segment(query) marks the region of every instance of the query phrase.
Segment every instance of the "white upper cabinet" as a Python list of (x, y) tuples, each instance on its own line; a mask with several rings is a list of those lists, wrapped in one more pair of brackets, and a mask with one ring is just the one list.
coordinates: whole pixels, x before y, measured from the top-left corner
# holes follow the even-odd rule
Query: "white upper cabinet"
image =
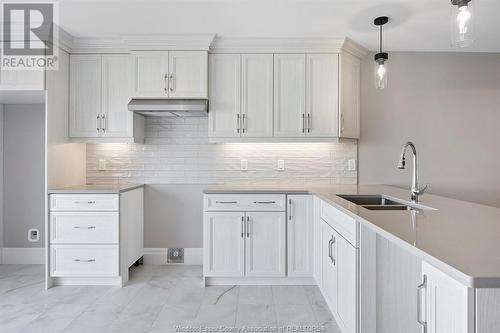
[(102, 57), (102, 86), (103, 90), (102, 97), (102, 136), (109, 137), (124, 137), (133, 136), (133, 122), (134, 114), (128, 110), (127, 105), (130, 100), (130, 86), (129, 71), (123, 69), (129, 67), (129, 62), (130, 58), (126, 55), (106, 55)]
[(274, 136), (281, 137), (298, 137), (305, 136), (306, 128), (305, 99), (306, 57), (304, 54), (274, 54)]
[(209, 56), (210, 90), (209, 98), (210, 104), (209, 117), (209, 136), (217, 138), (231, 138), (240, 137), (241, 113), (240, 115), (241, 93), (240, 85), (241, 75), (241, 58), (239, 54), (213, 54)]
[(168, 52), (153, 52), (141, 51), (132, 53), (132, 66), (133, 88), (133, 97), (142, 97), (146, 98), (163, 97), (163, 98), (168, 97), (168, 89), (169, 71), (168, 67), (169, 61), (168, 56)]
[(306, 56), (307, 61), (306, 102), (306, 135), (314, 137), (338, 137), (338, 95), (339, 97), (338, 66), (339, 56), (336, 54), (310, 54)]
[(241, 61), (242, 65), (241, 72), (241, 135), (243, 137), (272, 137), (273, 133), (273, 54), (246, 54), (241, 56)]
[(283, 212), (246, 212), (246, 276), (271, 277), (285, 276), (286, 259), (286, 227)]
[(288, 266), (288, 276), (312, 277), (313, 273), (313, 210), (313, 200), (311, 195), (287, 195), (287, 216)]
[(340, 71), (339, 80), (340, 84), (339, 95), (339, 104), (340, 108), (339, 113), (339, 137), (350, 138), (360, 138), (360, 81), (361, 63), (359, 59), (345, 52), (340, 55)]
[(207, 98), (207, 51), (137, 51), (132, 54), (133, 97), (148, 98)]
[(70, 100), (69, 109), (70, 137), (81, 139), (96, 139), (119, 142), (127, 141), (128, 142), (142, 139), (142, 132), (134, 130), (134, 121), (141, 122), (143, 116), (135, 115), (129, 111), (127, 106), (130, 99), (130, 78), (128, 69), (130, 59), (128, 55), (70, 55)]
[(70, 103), (69, 107), (70, 137), (77, 138), (91, 138), (100, 137), (101, 133), (101, 116), (102, 112), (101, 107), (102, 82), (101, 78), (102, 57), (99, 55), (70, 55)]
[(207, 67), (208, 63), (207, 56), (208, 58), (207, 52), (193, 51), (171, 51), (169, 54), (169, 98), (207, 98), (208, 91), (207, 93), (208, 72)]

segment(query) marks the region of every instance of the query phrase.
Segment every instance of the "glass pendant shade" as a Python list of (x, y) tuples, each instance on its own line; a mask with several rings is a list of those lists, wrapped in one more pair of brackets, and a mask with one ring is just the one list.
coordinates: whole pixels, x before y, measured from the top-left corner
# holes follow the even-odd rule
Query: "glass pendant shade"
[(474, 7), (471, 0), (451, 0), (452, 4), (451, 25), (451, 31), (452, 45), (456, 47), (465, 47), (469, 46), (474, 43), (475, 39), (475, 32)]
[(383, 89), (387, 88), (388, 66), (388, 58), (387, 53), (379, 53), (375, 55), (374, 70), (375, 88), (378, 89)]

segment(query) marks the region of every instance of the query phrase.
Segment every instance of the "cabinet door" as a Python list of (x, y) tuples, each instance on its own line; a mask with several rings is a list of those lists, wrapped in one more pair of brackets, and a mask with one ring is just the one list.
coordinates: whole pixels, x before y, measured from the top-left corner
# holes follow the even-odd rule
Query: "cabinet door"
[(240, 71), (241, 67), (239, 54), (214, 54), (209, 57), (210, 83), (210, 99), (209, 122), (209, 136), (222, 138), (227, 137), (240, 137)]
[(285, 213), (281, 212), (246, 212), (246, 276), (267, 277), (285, 276), (285, 231)]
[(247, 54), (241, 56), (242, 66), (241, 89), (241, 115), (242, 119), (241, 130), (242, 137), (272, 137), (273, 133), (273, 54)]
[(357, 284), (357, 259), (356, 248), (341, 236), (338, 233), (335, 237), (335, 262), (337, 266), (337, 312), (346, 332), (353, 333), (357, 333)]
[(240, 277), (244, 275), (244, 257), (245, 245), (244, 223), (244, 212), (206, 212), (204, 215), (204, 276), (232, 277)]
[(39, 70), (4, 70), (0, 71), (0, 89), (5, 90), (44, 90), (45, 82), (45, 71), (41, 69)]
[(133, 97), (156, 98), (163, 98), (168, 97), (168, 79), (169, 75), (168, 66), (168, 52), (152, 51), (135, 52), (131, 55), (132, 59)]
[(320, 287), (322, 284), (322, 278), (321, 274), (322, 260), (321, 252), (322, 248), (321, 228), (320, 207), (320, 200), (317, 196), (313, 196), (313, 256), (314, 264), (313, 262), (314, 272), (314, 277), (316, 282)]
[(208, 71), (207, 70), (207, 52), (203, 51), (171, 51), (169, 54), (169, 98), (207, 98)]
[(313, 262), (313, 226), (312, 195), (287, 195), (288, 202), (287, 213), (287, 220), (288, 268), (288, 276), (293, 276), (308, 277), (312, 276)]
[(336, 239), (336, 232), (325, 222), (321, 220), (321, 246), (322, 268), (322, 290), (332, 313), (337, 313), (337, 272), (336, 263), (334, 257), (334, 242)]
[(290, 55), (282, 54), (276, 54), (274, 57), (274, 136), (281, 137), (300, 137), (305, 135), (305, 115), (305, 74), (306, 70), (305, 65), (305, 55), (301, 54)]
[(474, 289), (468, 288), (429, 264), (422, 262), (422, 283), (418, 291), (421, 302), (421, 314), (419, 319), (426, 322), (428, 333), (440, 333), (444, 332), (463, 333), (470, 333), (474, 332)]
[(127, 105), (130, 99), (129, 60), (129, 55), (104, 55), (102, 58), (102, 83), (103, 87), (102, 98), (102, 136), (109, 137), (129, 137), (133, 136), (133, 113), (128, 110)]
[(70, 103), (69, 107), (70, 137), (99, 137), (101, 134), (101, 121), (100, 117), (101, 111), (101, 94), (102, 90), (101, 69), (102, 63), (100, 55), (70, 55)]
[(306, 96), (307, 109), (306, 116), (307, 118), (306, 135), (314, 137), (338, 137), (338, 55), (334, 54), (317, 54), (313, 55), (307, 55), (307, 73)]
[(360, 76), (361, 64), (359, 59), (349, 54), (344, 53), (340, 55), (340, 68), (339, 79), (340, 83), (339, 92), (340, 104), (339, 119), (340, 123), (339, 130), (339, 136), (349, 138), (360, 138)]

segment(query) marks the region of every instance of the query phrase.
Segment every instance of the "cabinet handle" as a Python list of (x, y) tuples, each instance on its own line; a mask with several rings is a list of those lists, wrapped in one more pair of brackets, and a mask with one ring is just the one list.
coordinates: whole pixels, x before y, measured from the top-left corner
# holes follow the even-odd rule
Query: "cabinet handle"
[(332, 249), (331, 244), (332, 246), (333, 238), (334, 238), (333, 235), (332, 236), (328, 243), (328, 255), (332, 262), (333, 262), (332, 251)]
[(165, 94), (168, 94), (168, 76), (169, 78), (168, 74), (164, 74), (164, 90)]
[(102, 134), (104, 134), (106, 130), (106, 118), (105, 114), (102, 114), (101, 117), (101, 125), (102, 123), (101, 128)]
[(291, 222), (292, 219), (292, 201), (290, 198), (288, 204), (289, 215), (288, 217)]
[(237, 204), (237, 201), (216, 201), (217, 204)]
[(341, 119), (341, 128), (340, 133), (343, 133), (345, 128), (344, 123), (345, 125), (345, 122), (343, 114), (340, 115)]
[(243, 114), (242, 117), (242, 133), (245, 133), (246, 121), (246, 114)]
[(97, 202), (93, 201), (74, 201), (75, 204), (94, 204)]
[(241, 216), (241, 238), (244, 238), (245, 228), (244, 216)]
[(305, 115), (306, 114), (302, 113), (302, 133), (305, 133)]
[(96, 126), (97, 134), (100, 134), (101, 124), (100, 119), (100, 115), (101, 114), (97, 115), (96, 120)]
[(246, 228), (247, 238), (251, 237), (250, 236), (250, 219), (248, 215), (246, 218)]
[(75, 226), (72, 228), (77, 229), (85, 229), (92, 230), (97, 228), (94, 226), (83, 227), (79, 226)]
[(307, 132), (310, 133), (311, 131), (311, 116), (309, 112), (307, 115)]
[(336, 243), (336, 237), (332, 236), (333, 239), (331, 245), (332, 249), (331, 251), (332, 255), (331, 259), (334, 266), (336, 265), (336, 254), (334, 254), (334, 246)]
[(90, 259), (84, 260), (77, 258), (73, 260), (76, 262), (85, 262), (89, 263), (91, 262), (95, 262), (95, 259)]
[(236, 128), (237, 133), (240, 133), (240, 114), (237, 114), (237, 130)]
[(421, 325), (423, 329), (423, 333), (427, 333), (427, 322), (421, 319), (421, 313), (422, 301), (421, 297), (422, 293), (421, 292), (422, 290), (427, 288), (427, 277), (424, 273), (423, 277), (423, 281), (417, 288), (417, 323)]
[(169, 87), (170, 92), (173, 92), (174, 90), (174, 75), (172, 74), (170, 74), (169, 79), (170, 82), (169, 83), (170, 89)]
[(254, 201), (254, 204), (274, 204), (277, 202), (273, 201)]

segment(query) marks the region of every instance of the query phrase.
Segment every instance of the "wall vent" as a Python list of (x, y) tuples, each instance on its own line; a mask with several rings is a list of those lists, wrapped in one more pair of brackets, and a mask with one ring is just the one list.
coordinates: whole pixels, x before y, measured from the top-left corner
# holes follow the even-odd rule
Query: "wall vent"
[(184, 248), (168, 248), (167, 263), (184, 263)]

